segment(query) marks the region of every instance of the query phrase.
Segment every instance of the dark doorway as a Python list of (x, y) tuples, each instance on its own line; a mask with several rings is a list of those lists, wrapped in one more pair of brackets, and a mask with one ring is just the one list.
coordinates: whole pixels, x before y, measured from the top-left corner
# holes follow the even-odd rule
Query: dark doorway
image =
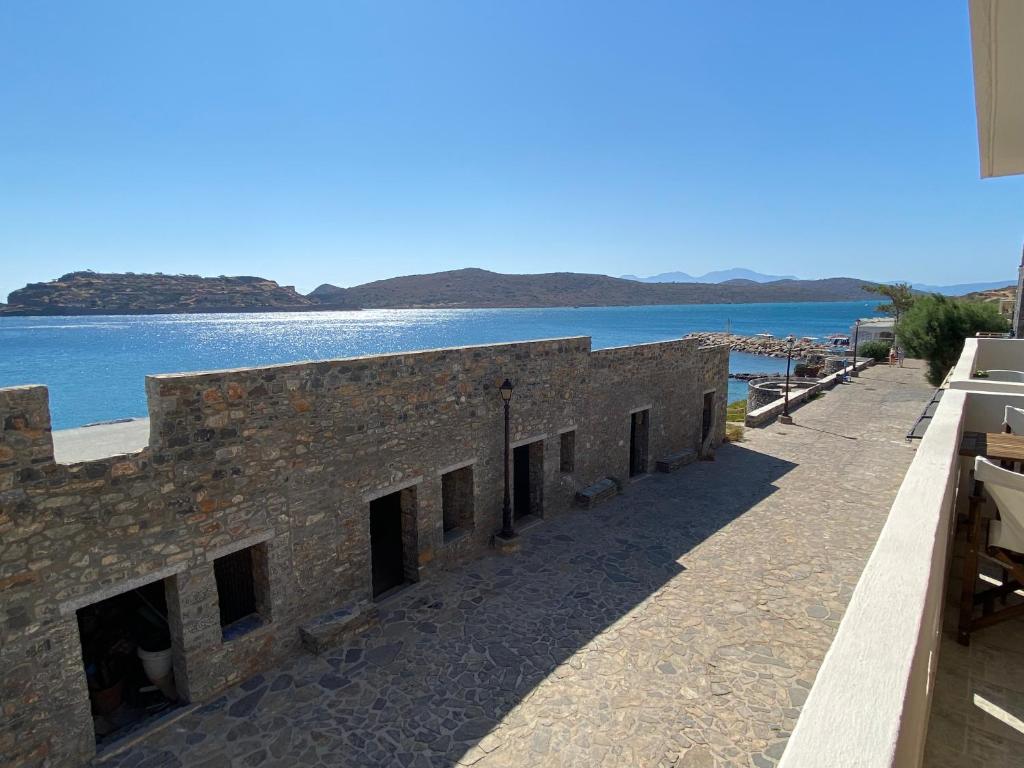
[(538, 441), (513, 448), (513, 510), (515, 519), (520, 520), (533, 515), (540, 517), (543, 511), (543, 441)]
[(712, 391), (704, 394), (703, 401), (701, 437), (702, 444), (706, 441), (711, 434), (714, 424), (714, 406), (715, 392)]
[(375, 598), (405, 583), (405, 557), (402, 526), (402, 492), (396, 492), (370, 501), (370, 532), (371, 546), (372, 592)]
[(97, 745), (103, 745), (143, 728), (154, 718), (176, 705), (178, 699), (173, 672), (170, 629), (168, 625), (165, 581), (159, 580), (81, 608), (76, 614)]
[(649, 410), (643, 410), (631, 414), (630, 447), (630, 458), (629, 473), (630, 477), (646, 474), (648, 466), (649, 438)]

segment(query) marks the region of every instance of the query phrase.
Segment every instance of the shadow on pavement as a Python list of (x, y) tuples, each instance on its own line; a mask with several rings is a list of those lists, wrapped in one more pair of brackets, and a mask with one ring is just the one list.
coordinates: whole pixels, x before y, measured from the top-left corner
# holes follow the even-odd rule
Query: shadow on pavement
[[(720, 448), (716, 463), (695, 463), (672, 475), (659, 475), (628, 486), (622, 496), (594, 510), (562, 513), (523, 534), (522, 551), (512, 557), (488, 556), (445, 573), (386, 604), (378, 624), (323, 657), (299, 656), (276, 671), (252, 679), (106, 762), (105, 766), (323, 765), (340, 766), (452, 766), (510, 714), (527, 695), (583, 647), (684, 570), (686, 553), (775, 491), (773, 483), (796, 465), (734, 444)], [(722, 484), (723, 474), (736, 481)]]

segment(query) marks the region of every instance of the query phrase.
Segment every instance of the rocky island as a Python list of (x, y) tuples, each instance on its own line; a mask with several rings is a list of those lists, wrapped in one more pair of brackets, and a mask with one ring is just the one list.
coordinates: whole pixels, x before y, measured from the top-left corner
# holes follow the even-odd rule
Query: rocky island
[(0, 305), (0, 315), (66, 315), (196, 313), (303, 311), (327, 308), (322, 304), (297, 292), (293, 286), (281, 286), (277, 282), (259, 277), (244, 276), (226, 277), (203, 277), (196, 275), (182, 275), (118, 273), (99, 273), (82, 271), (66, 274), (54, 281), (30, 284), (11, 293), (7, 305)]

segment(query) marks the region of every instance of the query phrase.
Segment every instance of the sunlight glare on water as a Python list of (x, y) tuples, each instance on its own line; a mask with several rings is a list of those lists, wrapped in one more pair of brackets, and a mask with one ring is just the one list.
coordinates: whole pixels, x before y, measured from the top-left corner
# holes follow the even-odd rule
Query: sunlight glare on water
[[(54, 428), (65, 428), (109, 419), (146, 415), (144, 378), (147, 374), (221, 369), (444, 347), (581, 335), (591, 336), (594, 349), (677, 338), (694, 331), (731, 329), (743, 335), (764, 332), (818, 336), (848, 329), (854, 318), (871, 315), (872, 302), (507, 309), (373, 310), (334, 312), (127, 316), (0, 318), (0, 386), (48, 384)], [(732, 354), (733, 371), (778, 372), (785, 366), (778, 359)], [(730, 382), (730, 400), (746, 396), (744, 382)]]

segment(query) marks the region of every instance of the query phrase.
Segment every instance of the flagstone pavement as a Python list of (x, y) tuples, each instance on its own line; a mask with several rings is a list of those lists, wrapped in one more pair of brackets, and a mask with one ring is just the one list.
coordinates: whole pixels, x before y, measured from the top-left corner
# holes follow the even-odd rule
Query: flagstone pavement
[(903, 438), (931, 395), (920, 362), (908, 361), (908, 368), (876, 367), (794, 412), (795, 424), (746, 431), (746, 441), (721, 447), (715, 461), (693, 463), (673, 475), (650, 475), (628, 485), (622, 495), (595, 510), (560, 513), (523, 533), (520, 554), (487, 556), (409, 589), (384, 605), (379, 624), (323, 656), (304, 655), (246, 682), (122, 749), (97, 757), (97, 763), (114, 768), (245, 766), (671, 766), (686, 768), (773, 767), (779, 758), (915, 449)]

